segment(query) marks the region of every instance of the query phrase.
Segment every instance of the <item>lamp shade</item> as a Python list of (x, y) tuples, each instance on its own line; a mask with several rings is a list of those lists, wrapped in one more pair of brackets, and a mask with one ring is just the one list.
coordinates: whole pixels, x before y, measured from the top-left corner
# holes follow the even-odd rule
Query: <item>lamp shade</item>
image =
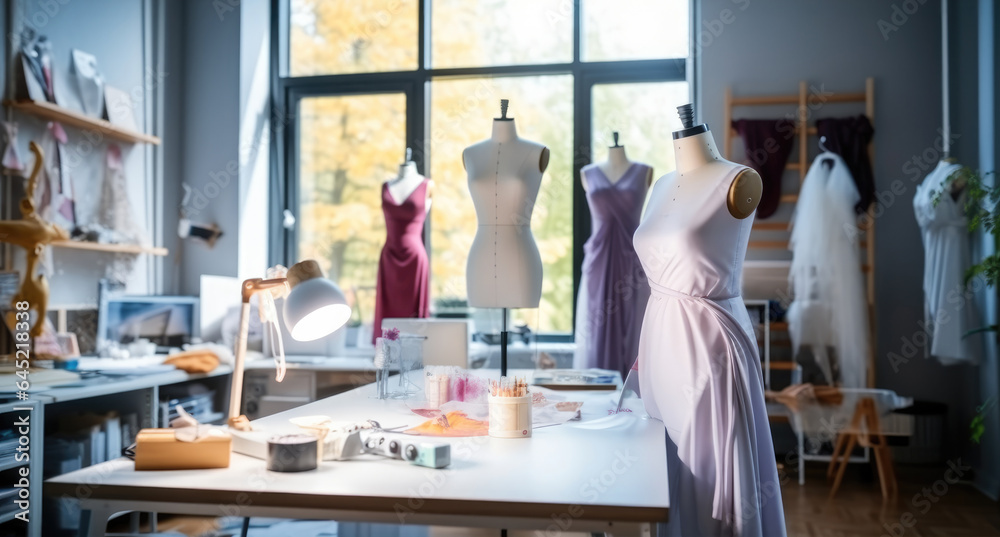
[(350, 319), (351, 311), (344, 295), (336, 284), (322, 277), (315, 277), (307, 280), (295, 282), (284, 302), (284, 319), (287, 327), (293, 338), (300, 341), (312, 341), (330, 334), (344, 325)]

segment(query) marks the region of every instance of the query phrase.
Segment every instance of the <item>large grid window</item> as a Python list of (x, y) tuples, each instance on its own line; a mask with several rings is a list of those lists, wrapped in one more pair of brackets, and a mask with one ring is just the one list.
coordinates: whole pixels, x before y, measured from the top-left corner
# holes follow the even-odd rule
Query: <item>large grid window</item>
[(690, 101), (687, 70), (690, 51), (690, 0), (377, 0), (274, 0), (278, 16), (274, 25), (276, 105), (288, 120), (275, 138), (277, 172), (286, 194), (275, 197), (275, 219), (286, 209), (298, 216), (295, 227), (276, 226), (274, 261), (288, 263), (303, 257), (317, 258), (354, 300), (356, 322), (372, 322), (377, 261), (384, 239), (380, 184), (394, 176), (408, 146), (420, 172), (434, 179), (433, 206), (425, 233), (431, 265), (432, 312), (438, 315), (467, 315), (465, 277), (467, 255), (476, 230), (476, 220), (461, 160), (462, 149), (489, 136), (500, 98), (509, 99), (520, 136), (549, 146), (551, 157), (535, 207), (532, 228), (542, 256), (544, 274), (542, 302), (537, 310), (517, 310), (515, 320), (542, 334), (572, 334), (582, 245), (590, 233), (589, 209), (578, 178), (581, 166), (605, 158), (613, 130), (619, 132), (632, 160), (653, 164), (657, 177), (674, 169), (669, 133), (680, 127), (674, 107)]

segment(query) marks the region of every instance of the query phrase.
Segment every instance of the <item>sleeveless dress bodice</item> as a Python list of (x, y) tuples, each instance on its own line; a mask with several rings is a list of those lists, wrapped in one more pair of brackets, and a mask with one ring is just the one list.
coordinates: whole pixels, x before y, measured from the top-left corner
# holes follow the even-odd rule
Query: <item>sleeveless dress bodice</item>
[[(684, 190), (685, 184), (664, 185), (663, 198), (657, 201), (662, 205), (654, 208), (651, 203), (647, 216), (634, 234), (634, 245), (651, 284), (696, 297), (718, 300), (728, 299), (741, 295), (741, 274), (753, 218), (738, 220), (729, 213), (726, 201), (730, 181), (724, 179), (715, 187), (690, 196)], [(694, 213), (693, 219), (675, 218), (671, 215), (679, 204), (686, 210)]]

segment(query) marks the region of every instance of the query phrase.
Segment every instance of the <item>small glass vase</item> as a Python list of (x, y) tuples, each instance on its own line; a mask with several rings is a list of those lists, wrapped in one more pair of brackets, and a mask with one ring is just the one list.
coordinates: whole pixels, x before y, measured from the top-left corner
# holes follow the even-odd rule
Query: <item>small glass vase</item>
[(376, 370), (376, 393), (375, 398), (380, 399), (386, 399), (390, 397), (389, 386), (389, 381), (391, 366), (396, 363), (399, 363), (400, 345), (398, 340), (392, 340), (380, 337), (375, 340), (375, 354), (374, 363)]
[(398, 354), (399, 378), (397, 388), (390, 396), (399, 399), (405, 399), (421, 391), (421, 387), (411, 381), (409, 373), (414, 370), (422, 368), (423, 344), (427, 337), (405, 334), (401, 334), (395, 342), (398, 346)]

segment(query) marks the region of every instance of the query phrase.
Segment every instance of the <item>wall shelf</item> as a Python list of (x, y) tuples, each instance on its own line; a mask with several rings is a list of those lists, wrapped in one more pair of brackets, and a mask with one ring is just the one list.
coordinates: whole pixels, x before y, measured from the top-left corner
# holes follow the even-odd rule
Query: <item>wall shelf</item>
[(108, 137), (121, 142), (132, 143), (147, 143), (155, 145), (160, 145), (160, 138), (155, 136), (129, 130), (120, 127), (102, 119), (93, 118), (48, 102), (28, 100), (4, 100), (3, 105), (47, 120), (54, 120), (83, 130), (95, 130)]
[(137, 245), (119, 244), (108, 244), (84, 241), (79, 241), (68, 240), (64, 241), (55, 241), (49, 244), (53, 247), (111, 253), (132, 254), (148, 254), (158, 256), (166, 256), (169, 252), (166, 248), (158, 247), (145, 247)]

